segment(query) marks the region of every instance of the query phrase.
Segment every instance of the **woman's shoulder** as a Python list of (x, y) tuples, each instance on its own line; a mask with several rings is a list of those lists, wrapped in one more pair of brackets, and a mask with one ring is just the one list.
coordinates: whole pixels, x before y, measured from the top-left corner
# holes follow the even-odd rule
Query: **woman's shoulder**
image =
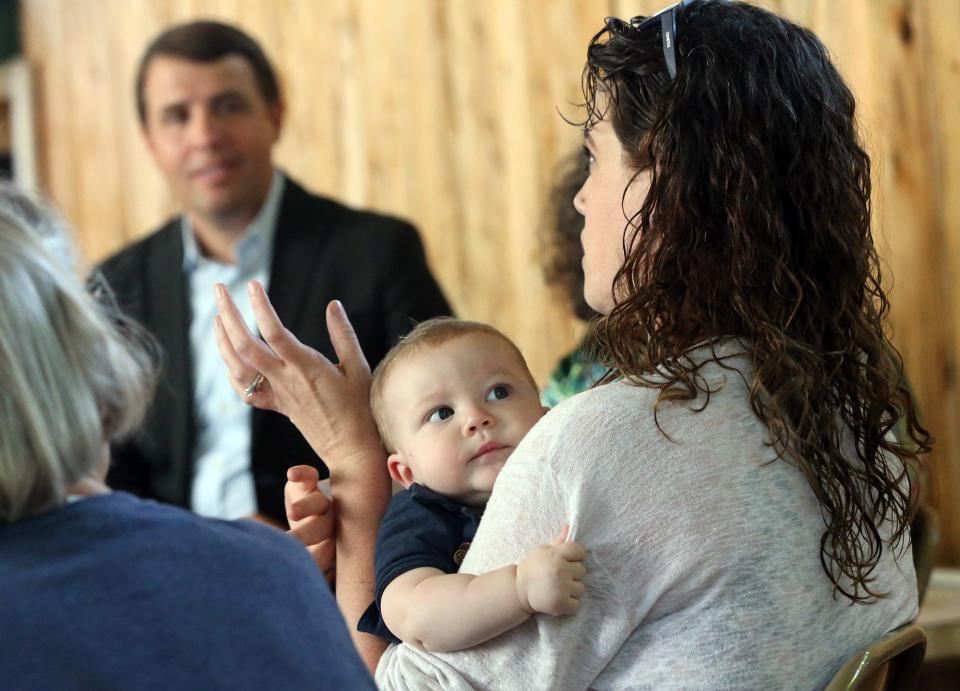
[(579, 459), (610, 459), (628, 450), (632, 453), (656, 443), (658, 433), (654, 419), (657, 390), (623, 381), (616, 381), (595, 387), (571, 397), (549, 411), (524, 439), (516, 455), (557, 468), (582, 465)]
[[(223, 520), (203, 517), (178, 507), (138, 498), (123, 492), (114, 492), (109, 495), (82, 501), (90, 516), (105, 525), (117, 525), (117, 539), (125, 535), (136, 536), (137, 541), (165, 545), (169, 554), (183, 555), (193, 553), (215, 554), (226, 563), (274, 563), (278, 560), (300, 567), (309, 567), (313, 563), (297, 541), (278, 529), (249, 520)], [(256, 560), (249, 559), (251, 555), (259, 555)]]
[(726, 358), (722, 364), (711, 362), (697, 372), (698, 380), (710, 393), (699, 392), (691, 399), (664, 397), (656, 381), (634, 381), (622, 379), (594, 387), (568, 399), (549, 411), (528, 436), (530, 449), (541, 461), (588, 458), (596, 462), (621, 462), (628, 456), (643, 459), (648, 466), (670, 463), (679, 456), (700, 454), (705, 446), (715, 442), (734, 443), (731, 438), (748, 432), (753, 435), (759, 434), (750, 407), (743, 372), (743, 363), (736, 358)]
[(656, 402), (659, 390), (654, 388), (638, 385), (622, 379), (605, 384), (598, 385), (577, 394), (563, 401), (549, 411), (542, 422), (542, 426), (550, 430), (586, 427), (601, 423), (605, 426), (616, 420), (633, 420), (650, 415)]
[(567, 426), (571, 424), (616, 421), (632, 424), (639, 418), (648, 419), (655, 413), (669, 415), (671, 409), (705, 409), (703, 397), (709, 394), (709, 403), (717, 403), (717, 408), (725, 408), (731, 405), (741, 406), (750, 367), (743, 351), (744, 347), (741, 342), (734, 339), (725, 339), (718, 344), (690, 351), (685, 358), (685, 365), (691, 368), (698, 389), (704, 389), (710, 393), (698, 390), (694, 399), (687, 401), (678, 400), (679, 405), (675, 406), (660, 400), (663, 386), (667, 382), (666, 375), (655, 372), (636, 381), (622, 378), (606, 384), (594, 386), (563, 401), (551, 409), (544, 423), (554, 426)]

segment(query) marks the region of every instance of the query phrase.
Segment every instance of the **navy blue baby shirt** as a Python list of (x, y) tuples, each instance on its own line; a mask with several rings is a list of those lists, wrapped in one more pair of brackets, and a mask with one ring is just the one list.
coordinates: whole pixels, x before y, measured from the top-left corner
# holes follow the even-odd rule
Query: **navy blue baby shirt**
[(452, 501), (415, 482), (410, 488), (393, 495), (378, 532), (375, 553), (376, 599), (363, 614), (358, 625), (358, 631), (374, 634), (396, 643), (400, 642), (383, 622), (380, 610), (381, 599), (386, 588), (397, 576), (417, 568), (432, 567), (447, 573), (456, 573), (476, 532), (481, 516), (480, 512)]

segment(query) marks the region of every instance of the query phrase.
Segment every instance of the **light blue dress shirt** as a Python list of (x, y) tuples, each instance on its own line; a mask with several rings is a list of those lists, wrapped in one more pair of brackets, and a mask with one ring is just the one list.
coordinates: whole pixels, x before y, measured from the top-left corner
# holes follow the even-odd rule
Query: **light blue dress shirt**
[(248, 281), (256, 280), (268, 286), (275, 230), (284, 184), (284, 177), (275, 170), (268, 194), (260, 211), (240, 237), (235, 248), (236, 265), (222, 263), (201, 254), (187, 217), (183, 219), (184, 270), (188, 281), (192, 313), (189, 336), (192, 353), (196, 433), (194, 450), (194, 472), (191, 489), (191, 509), (204, 516), (233, 519), (249, 516), (257, 512), (256, 492), (251, 467), (251, 410), (231, 388), (226, 367), (219, 353), (213, 327), (213, 318), (218, 315), (212, 287), (219, 282), (226, 286), (248, 326), (257, 333), (247, 286)]

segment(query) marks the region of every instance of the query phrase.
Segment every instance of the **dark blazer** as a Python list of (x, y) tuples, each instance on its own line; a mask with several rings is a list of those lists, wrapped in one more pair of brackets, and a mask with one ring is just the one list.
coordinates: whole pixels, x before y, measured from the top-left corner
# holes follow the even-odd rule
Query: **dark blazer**
[[(287, 178), (278, 216), (268, 293), (282, 322), (302, 341), (334, 360), (325, 321), (326, 304), (338, 298), (344, 305), (372, 368), (413, 322), (452, 312), (428, 267), (417, 230), (406, 222), (372, 213), (353, 210), (328, 199), (313, 196)], [(163, 360), (158, 390), (142, 431), (131, 440), (114, 446), (108, 482), (112, 487), (173, 504), (189, 506), (195, 434), (194, 396), (189, 333), (191, 310), (183, 259), (181, 220), (178, 216), (149, 236), (108, 259), (101, 267), (123, 310), (146, 327), (160, 342)], [(299, 464), (314, 464), (325, 478), (328, 471), (286, 417), (267, 411), (255, 410), (252, 417), (251, 464), (260, 512), (284, 523), (283, 490), (286, 468)]]

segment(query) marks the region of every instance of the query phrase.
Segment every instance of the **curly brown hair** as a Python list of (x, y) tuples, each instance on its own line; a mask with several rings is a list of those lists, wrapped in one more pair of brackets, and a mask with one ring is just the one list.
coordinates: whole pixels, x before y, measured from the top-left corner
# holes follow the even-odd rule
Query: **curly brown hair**
[[(752, 370), (748, 383), (753, 411), (769, 430), (775, 457), (797, 465), (820, 503), (826, 527), (820, 545), (821, 564), (837, 592), (857, 603), (887, 596), (872, 586), (889, 520), (891, 546), (903, 547), (917, 498), (905, 468), (930, 448), (930, 436), (919, 423), (910, 392), (899, 382), (903, 363), (883, 331), (889, 303), (882, 286), (879, 259), (871, 236), (870, 161), (855, 130), (855, 99), (815, 34), (770, 12), (743, 3), (695, 0), (680, 12), (675, 39), (679, 66), (675, 79), (667, 74), (659, 26), (638, 30), (635, 25), (612, 19), (591, 41), (583, 81), (587, 128), (607, 116), (636, 171), (651, 171), (650, 193), (624, 230), (625, 262), (614, 280), (615, 306), (609, 315), (595, 323), (593, 334), (605, 362), (635, 384), (660, 388), (658, 402), (694, 399), (710, 392), (685, 352), (733, 336), (744, 342)], [(903, 416), (910, 438), (897, 442), (890, 429)], [(653, 370), (666, 374), (666, 384), (649, 376)], [(847, 456), (851, 438), (856, 448), (856, 461)]]

